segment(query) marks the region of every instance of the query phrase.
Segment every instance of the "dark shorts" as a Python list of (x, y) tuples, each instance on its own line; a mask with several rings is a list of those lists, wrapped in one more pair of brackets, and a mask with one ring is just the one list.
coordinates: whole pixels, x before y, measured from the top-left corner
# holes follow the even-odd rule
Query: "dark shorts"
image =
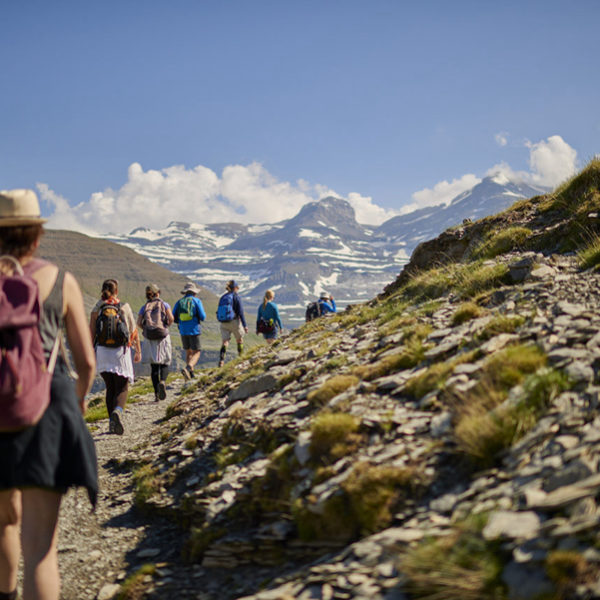
[(201, 348), (200, 335), (181, 335), (181, 339), (183, 348), (185, 350), (199, 351)]

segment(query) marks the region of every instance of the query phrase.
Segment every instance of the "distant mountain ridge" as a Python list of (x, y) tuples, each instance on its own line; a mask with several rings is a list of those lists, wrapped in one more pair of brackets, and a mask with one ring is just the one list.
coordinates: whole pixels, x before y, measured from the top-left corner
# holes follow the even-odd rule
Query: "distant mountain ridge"
[(231, 278), (238, 280), (243, 295), (251, 303), (259, 303), (266, 289), (273, 289), (286, 321), (301, 320), (304, 306), (323, 290), (332, 293), (342, 304), (363, 301), (378, 293), (398, 274), (419, 242), (434, 237), (447, 228), (461, 223), (465, 219), (476, 219), (505, 210), (517, 200), (537, 195), (548, 190), (520, 183), (515, 183), (497, 175), (484, 179), (477, 185), (453, 199), (449, 204), (423, 208), (391, 219), (377, 227), (357, 223), (355, 211), (347, 201), (332, 196), (306, 204), (293, 218), (273, 224), (247, 225), (236, 223), (202, 224), (171, 222), (162, 230), (138, 228), (127, 235), (108, 235), (108, 239), (128, 247), (175, 272), (183, 274), (216, 293), (222, 293), (226, 281)]

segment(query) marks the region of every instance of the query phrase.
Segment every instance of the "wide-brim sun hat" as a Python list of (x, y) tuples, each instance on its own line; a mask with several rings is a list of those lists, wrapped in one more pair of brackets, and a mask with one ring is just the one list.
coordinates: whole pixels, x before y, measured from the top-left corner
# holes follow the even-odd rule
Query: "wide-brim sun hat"
[(158, 285), (154, 284), (155, 283), (151, 283), (146, 286), (145, 291), (147, 293), (160, 293), (160, 289), (159, 289)]
[(195, 294), (197, 294), (201, 291), (193, 282), (189, 282), (184, 285), (184, 287), (182, 291), (181, 289), (181, 294), (186, 294), (191, 292)]
[(39, 225), (47, 222), (47, 219), (41, 217), (41, 213), (39, 203), (36, 195), (34, 191), (29, 189), (14, 189), (12, 190), (0, 190), (0, 227), (13, 226)]
[(321, 292), (320, 297), (320, 299), (329, 299), (329, 294), (326, 292)]

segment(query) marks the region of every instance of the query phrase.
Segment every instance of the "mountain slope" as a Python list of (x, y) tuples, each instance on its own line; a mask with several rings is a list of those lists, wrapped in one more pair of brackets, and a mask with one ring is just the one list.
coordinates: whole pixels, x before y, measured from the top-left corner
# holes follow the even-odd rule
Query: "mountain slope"
[[(261, 347), (221, 369), (211, 369), (183, 391), (147, 444), (121, 459), (124, 470), (135, 464), (137, 502), (147, 516), (166, 515), (185, 539), (182, 548), (188, 566), (181, 565), (178, 551), (141, 585), (181, 598), (193, 598), (199, 588), (208, 600), (298, 598), (408, 598), (580, 599), (597, 597), (600, 468), (598, 362), (600, 358), (600, 271), (580, 267), (599, 264), (600, 164), (597, 160), (555, 193), (521, 202), (506, 212), (472, 223), (420, 246), (413, 261), (382, 296), (330, 318), (316, 319), (268, 347)], [(160, 583), (160, 569), (190, 571), (189, 563), (198, 563), (193, 591), (175, 577)], [(143, 562), (132, 552), (131, 573)], [(170, 551), (175, 535), (165, 538)]]
[[(162, 266), (127, 248), (104, 239), (90, 237), (77, 232), (48, 229), (42, 239), (38, 255), (55, 263), (74, 274), (81, 286), (87, 308), (91, 308), (99, 296), (102, 283), (106, 278), (116, 278), (119, 282), (119, 294), (123, 300), (128, 302), (134, 307), (140, 307), (145, 300), (145, 286), (152, 281), (160, 286), (162, 297), (172, 305), (181, 296), (180, 291), (189, 279), (183, 275), (172, 272)], [(211, 312), (216, 306), (216, 296), (208, 290), (203, 289), (199, 296)]]

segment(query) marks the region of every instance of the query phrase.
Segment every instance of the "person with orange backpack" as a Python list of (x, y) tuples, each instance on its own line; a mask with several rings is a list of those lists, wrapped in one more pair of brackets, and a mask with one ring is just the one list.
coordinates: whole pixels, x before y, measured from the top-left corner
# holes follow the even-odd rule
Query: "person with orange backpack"
[(120, 302), (118, 295), (118, 281), (111, 278), (102, 282), (101, 297), (92, 310), (90, 318), (90, 330), (93, 336), (96, 352), (97, 370), (106, 384), (106, 395), (105, 399), (109, 420), (109, 433), (124, 434), (124, 414), (129, 384), (134, 382), (134, 372), (131, 354), (131, 346), (135, 349), (133, 362), (141, 362), (141, 345), (133, 314), (129, 304)]
[[(72, 274), (51, 263), (35, 257), (46, 220), (41, 218), (37, 195), (31, 190), (0, 190), (0, 276), (0, 388), (3, 402), (0, 414), (0, 583), (0, 600), (16, 599), (20, 554), (23, 554), (23, 598), (58, 600), (60, 591), (57, 524), (62, 496), (70, 486), (86, 487), (92, 506), (96, 504), (98, 489), (95, 446), (82, 415), (87, 409), (86, 395), (91, 388), (95, 367), (94, 351), (87, 323), (81, 290)], [(64, 326), (77, 377), (76, 382), (71, 377), (61, 335)], [(40, 363), (37, 354), (37, 347), (42, 351)]]

